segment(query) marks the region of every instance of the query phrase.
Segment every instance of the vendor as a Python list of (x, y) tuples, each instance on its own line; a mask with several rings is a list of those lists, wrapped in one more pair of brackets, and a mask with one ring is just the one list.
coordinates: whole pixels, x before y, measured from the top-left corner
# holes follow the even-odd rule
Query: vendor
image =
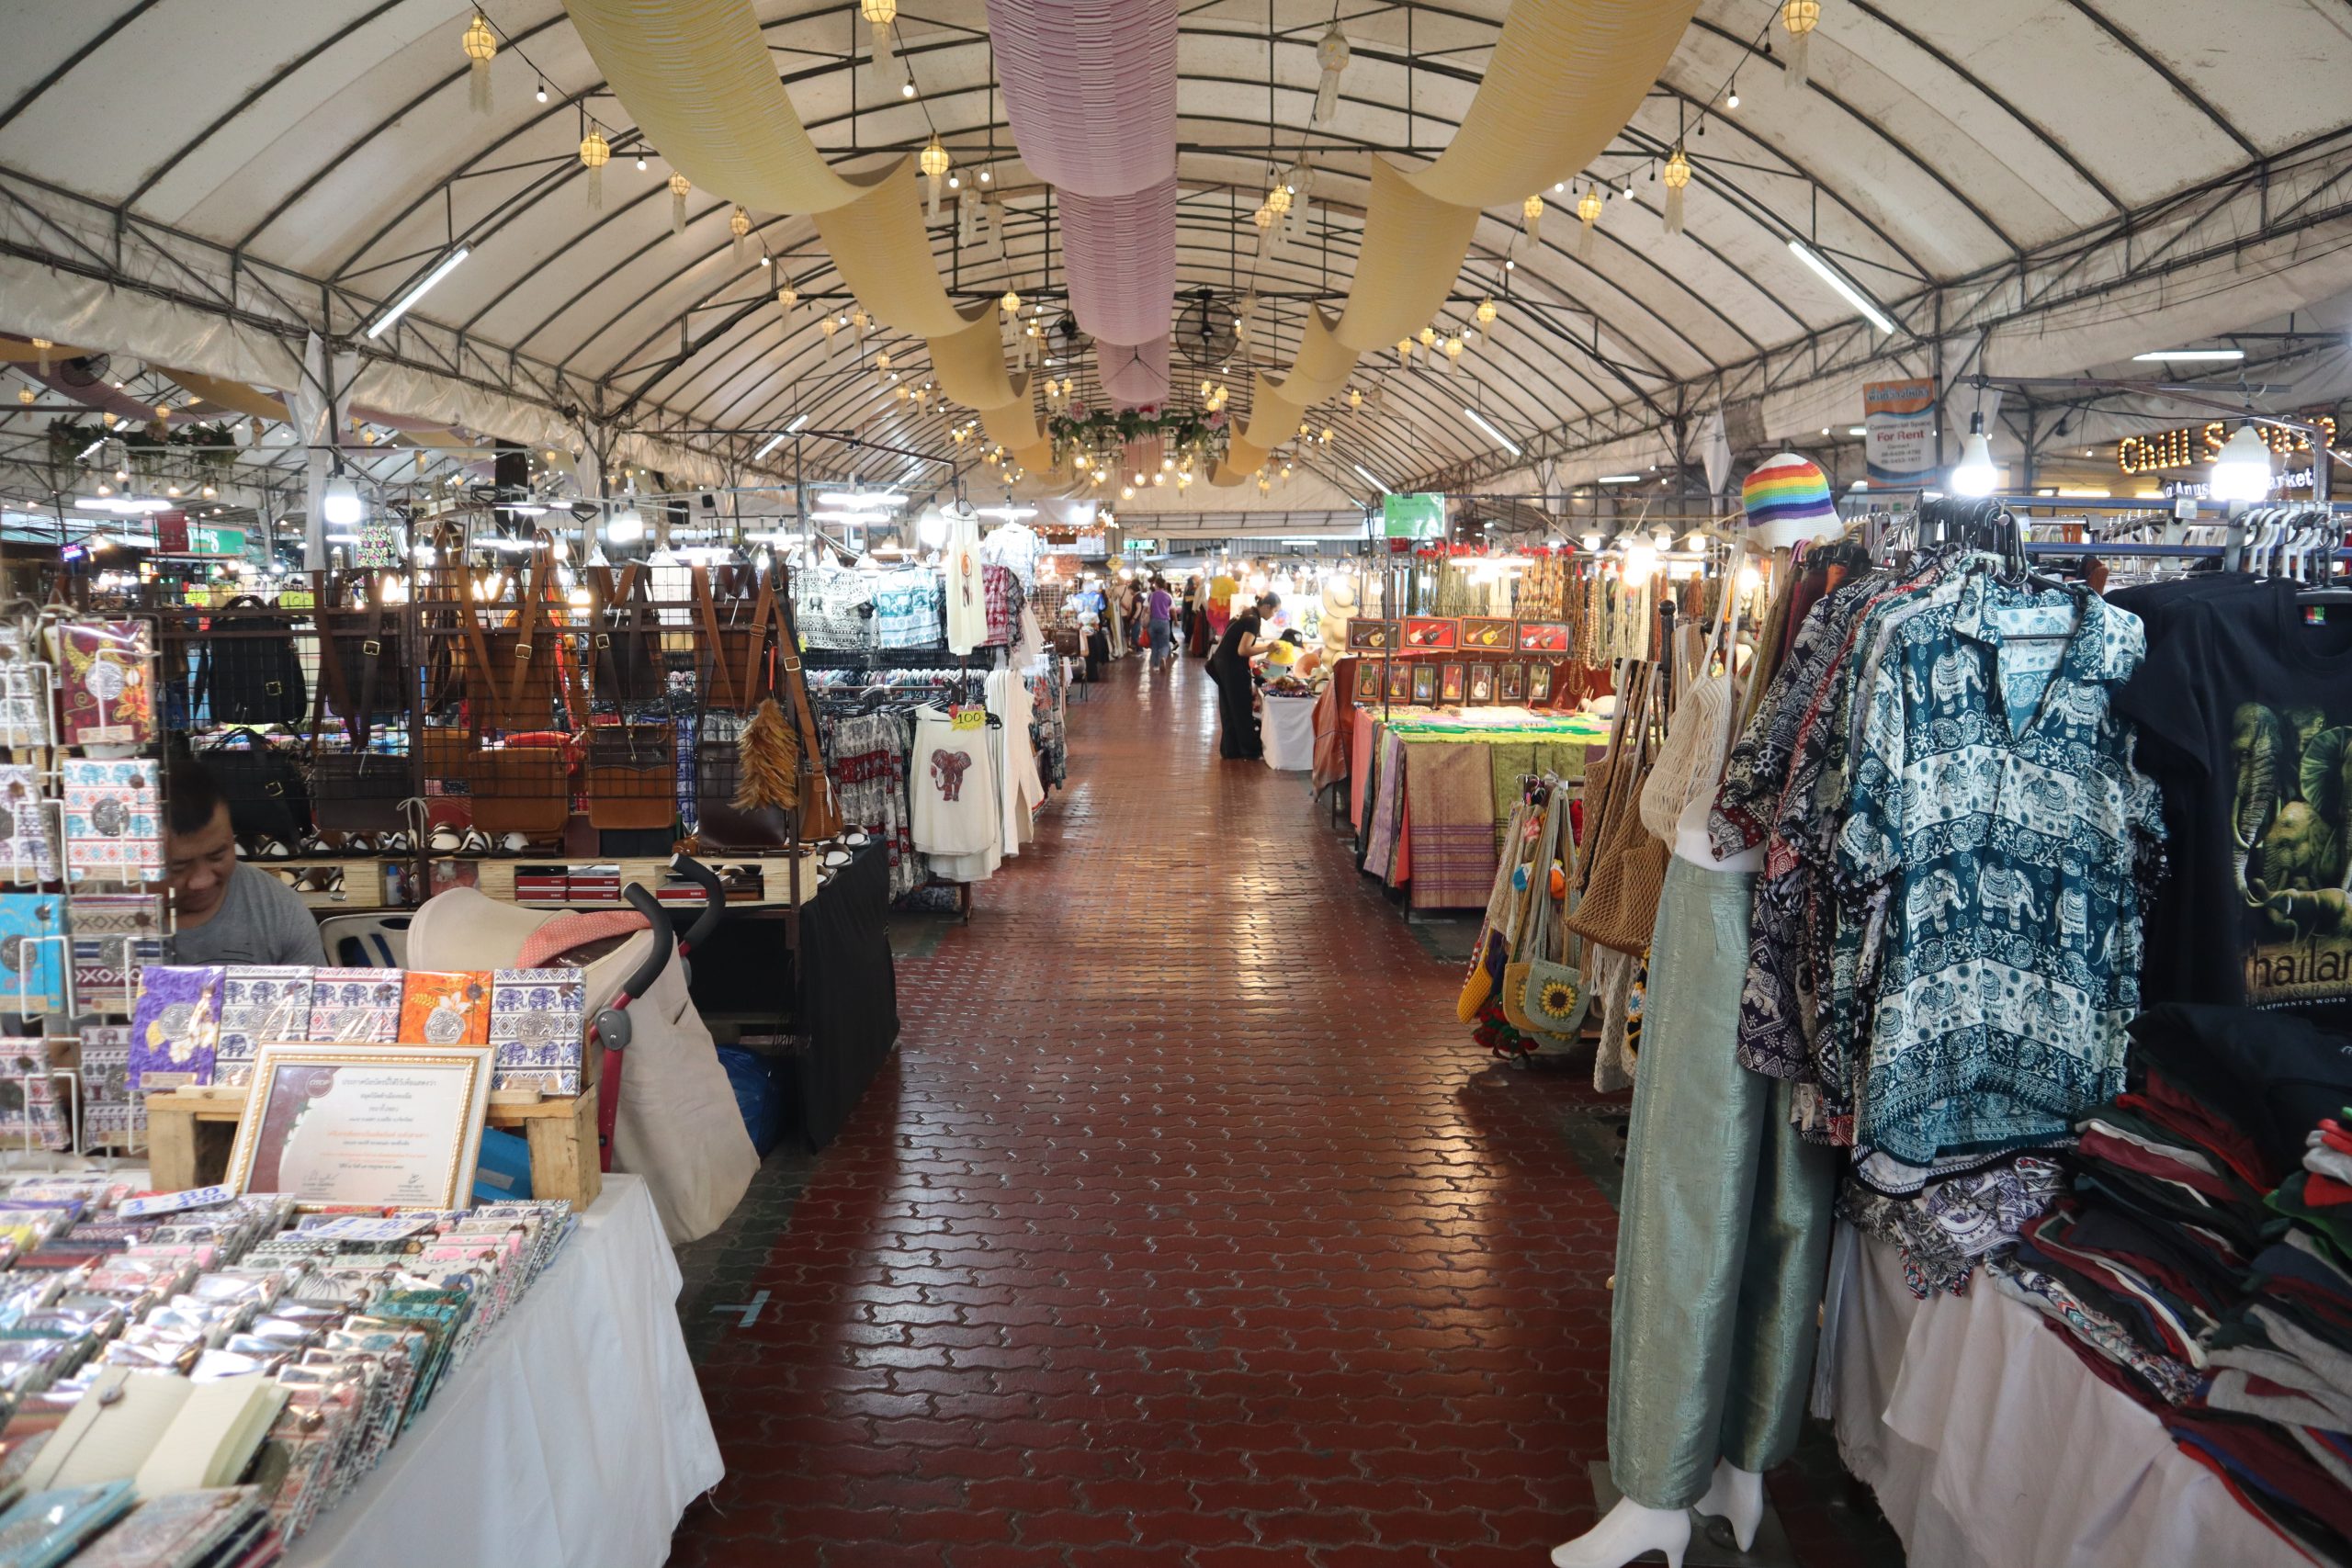
[(1273, 595), (1268, 592), (1229, 621), (1205, 667), (1219, 690), (1221, 739), (1220, 755), (1227, 760), (1257, 760), (1262, 758), (1262, 746), (1255, 713), (1250, 665), (1264, 656), (1265, 647), (1260, 640), (1264, 618), (1272, 616), (1279, 606)]
[(199, 762), (186, 759), (172, 765), (167, 777), (165, 866), (175, 915), (175, 961), (182, 965), (235, 964), (324, 966), (327, 963), (318, 924), (297, 894), (276, 877), (238, 862), (230, 809), (216, 780)]

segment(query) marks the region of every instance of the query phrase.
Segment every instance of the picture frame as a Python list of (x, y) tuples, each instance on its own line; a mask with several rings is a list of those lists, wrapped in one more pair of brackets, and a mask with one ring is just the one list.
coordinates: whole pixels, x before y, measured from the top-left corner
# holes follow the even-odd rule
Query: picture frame
[(1355, 677), (1354, 696), (1359, 702), (1377, 703), (1381, 695), (1383, 661), (1372, 659), (1364, 659), (1359, 661)]
[(1510, 651), (1514, 646), (1514, 622), (1510, 618), (1465, 617), (1460, 621), (1460, 646), (1464, 651), (1501, 653)]
[(1417, 661), (1412, 666), (1412, 700), (1415, 705), (1433, 706), (1437, 700), (1439, 667), (1427, 661)]
[(1498, 700), (1505, 705), (1524, 705), (1527, 694), (1527, 667), (1523, 662), (1513, 660), (1500, 666), (1498, 680)]
[(1537, 661), (1530, 668), (1528, 686), (1528, 702), (1531, 706), (1543, 706), (1551, 704), (1554, 686), (1555, 665), (1549, 661)]
[(1470, 705), (1493, 705), (1497, 700), (1497, 668), (1494, 664), (1481, 662), (1469, 665), (1467, 702)]
[(1411, 699), (1411, 662), (1404, 660), (1392, 660), (1387, 663), (1386, 699), (1392, 705), (1408, 704)]
[(1350, 651), (1386, 654), (1396, 649), (1398, 641), (1397, 624), (1394, 621), (1358, 616), (1349, 620), (1347, 630), (1347, 645)]
[(1403, 626), (1402, 649), (1408, 652), (1453, 651), (1459, 647), (1459, 622), (1452, 617), (1406, 617)]
[(1517, 623), (1516, 649), (1521, 653), (1548, 653), (1566, 654), (1572, 649), (1572, 629), (1566, 622), (1521, 620)]
[(1448, 661), (1442, 665), (1440, 686), (1440, 700), (1442, 704), (1459, 705), (1464, 701), (1466, 693), (1466, 664), (1459, 661)]
[(255, 1053), (245, 1108), (231, 1154), (225, 1183), (232, 1192), (288, 1192), (304, 1202), (437, 1209), (468, 1208), (495, 1066), (494, 1047), (268, 1043)]

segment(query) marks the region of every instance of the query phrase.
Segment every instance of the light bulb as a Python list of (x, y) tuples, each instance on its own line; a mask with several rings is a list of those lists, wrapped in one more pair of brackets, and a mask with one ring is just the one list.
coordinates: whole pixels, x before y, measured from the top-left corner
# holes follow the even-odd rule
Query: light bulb
[(545, 85), (542, 82), (538, 86), (535, 95), (537, 102), (544, 106), (548, 101), (548, 93)]
[(327, 479), (322, 494), (321, 510), (323, 522), (332, 526), (349, 526), (357, 525), (365, 515), (364, 504), (353, 482), (347, 476), (336, 475)]
[(901, 91), (902, 98), (912, 99), (916, 95), (915, 85), (910, 81), (902, 83)]
[(644, 536), (645, 524), (641, 513), (633, 509), (615, 513), (607, 525), (607, 536), (613, 544), (629, 544), (639, 540)]
[(636, 159), (636, 168), (641, 172), (648, 168), (648, 161), (641, 152)]
[(1726, 95), (1725, 107), (1735, 109), (1739, 106), (1739, 96), (1735, 88)]
[(1988, 436), (1980, 431), (1964, 437), (1962, 459), (1950, 475), (1951, 487), (1956, 493), (1966, 496), (1989, 496), (1998, 485), (1999, 473), (1991, 455)]
[(2215, 499), (2229, 502), (2254, 502), (2267, 499), (2272, 483), (2271, 453), (2251, 423), (2242, 424), (2218, 454), (2211, 474), (2211, 492)]

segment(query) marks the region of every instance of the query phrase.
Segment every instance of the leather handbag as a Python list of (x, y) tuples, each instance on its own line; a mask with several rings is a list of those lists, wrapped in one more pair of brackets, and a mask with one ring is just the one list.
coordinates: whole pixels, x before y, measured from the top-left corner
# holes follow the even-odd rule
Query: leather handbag
[(328, 656), (321, 660), (321, 694), (351, 735), (354, 748), (365, 748), (371, 726), (398, 720), (409, 711), (411, 684), (404, 651), (400, 611), (381, 603), (381, 573), (368, 573), (368, 604), (356, 608), (319, 607), (314, 615)]
[(1656, 681), (1646, 665), (1622, 699), (1618, 730), (1611, 746), (1606, 801), (1599, 823), (1588, 823), (1592, 845), (1588, 860), (1582, 897), (1565, 920), (1568, 929), (1589, 942), (1634, 955), (1647, 951), (1669, 853), (1668, 845), (1649, 832), (1641, 820), (1638, 800), (1649, 766), (1650, 702)]
[(782, 852), (791, 844), (792, 815), (777, 807), (746, 811), (733, 805), (741, 775), (740, 735), (747, 720), (741, 715), (705, 710), (696, 731), (696, 837), (707, 849), (767, 853)]
[(510, 737), (500, 747), (484, 746), (477, 734), (475, 748), (467, 760), (465, 774), (470, 798), (470, 816), (475, 828), (491, 836), (519, 834), (538, 842), (560, 838), (571, 815), (570, 759), (563, 736), (539, 732)]
[(409, 758), (369, 750), (317, 751), (312, 758), (312, 809), (317, 827), (334, 832), (391, 832), (402, 828), (401, 803), (421, 795)]
[(593, 596), (587, 665), (592, 687), (598, 703), (617, 711), (628, 705), (656, 701), (664, 694), (666, 683), (657, 614), (651, 602), (648, 574), (640, 564), (631, 563), (616, 574), (610, 568), (593, 568), (583, 574)]
[(266, 836), (290, 847), (309, 835), (312, 822), (311, 793), (304, 773), (290, 746), (277, 747), (254, 738), (250, 745), (222, 745), (201, 751), (198, 758), (212, 774), (230, 810), (233, 832), (243, 837)]
[(551, 724), (560, 703), (569, 711), (574, 705), (565, 666), (569, 659), (565, 628), (550, 612), (548, 601), (555, 589), (552, 549), (541, 549), (534, 570), (515, 573), (516, 598), (460, 606), (461, 672), (471, 723), (480, 730), (544, 730)]
[(773, 693), (773, 667), (768, 652), (784, 618), (771, 581), (758, 577), (750, 568), (694, 568), (691, 575), (697, 637), (695, 658), (704, 703), (748, 714)]
[(672, 725), (661, 723), (592, 724), (587, 733), (586, 791), (589, 819), (597, 829), (654, 829), (673, 827), (677, 816), (677, 733)]

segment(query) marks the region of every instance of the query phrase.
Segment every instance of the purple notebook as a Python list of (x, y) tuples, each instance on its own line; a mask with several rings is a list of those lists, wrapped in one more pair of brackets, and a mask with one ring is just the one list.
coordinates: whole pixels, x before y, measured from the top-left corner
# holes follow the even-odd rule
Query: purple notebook
[(210, 1083), (216, 1058), (226, 972), (222, 966), (152, 965), (141, 970), (141, 988), (133, 1011), (129, 1074), (132, 1092), (141, 1094)]

